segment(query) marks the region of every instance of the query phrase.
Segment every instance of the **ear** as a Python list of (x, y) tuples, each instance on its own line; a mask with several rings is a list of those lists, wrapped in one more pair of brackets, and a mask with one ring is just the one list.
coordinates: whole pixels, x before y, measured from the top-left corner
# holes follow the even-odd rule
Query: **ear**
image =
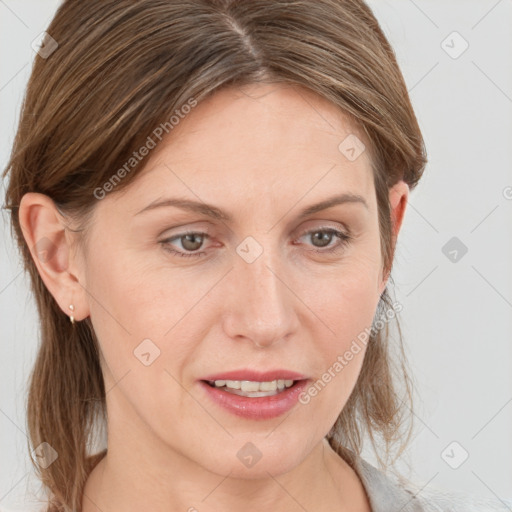
[[(409, 186), (402, 179), (389, 189), (389, 200), (392, 225), (392, 244), (393, 250), (396, 245), (398, 235), (402, 225), (409, 196)], [(389, 277), (389, 272), (381, 283), (380, 294), (382, 294), (387, 284)]]
[[(74, 254), (73, 234), (69, 229), (69, 219), (61, 215), (52, 199), (45, 195), (38, 193), (27, 193), (21, 198), (19, 210), (19, 219), (22, 232), (38, 271), (44, 283), (64, 313), (68, 316), (72, 315), (76, 321), (82, 320), (90, 314), (84, 284), (79, 281), (82, 271)], [(73, 312), (69, 307), (72, 303), (74, 307)]]

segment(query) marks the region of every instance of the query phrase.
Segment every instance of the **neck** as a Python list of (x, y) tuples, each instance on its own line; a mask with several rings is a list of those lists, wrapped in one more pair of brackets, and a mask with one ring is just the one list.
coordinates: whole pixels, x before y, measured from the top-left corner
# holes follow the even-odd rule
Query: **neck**
[(155, 512), (183, 511), (192, 512), (211, 512), (221, 510), (228, 512), (242, 510), (249, 512), (271, 509), (276, 512), (287, 512), (300, 509), (322, 511), (335, 509), (341, 511), (354, 510), (354, 504), (366, 506), (357, 510), (370, 510), (361, 482), (350, 466), (334, 452), (324, 438), (299, 465), (287, 473), (275, 476), (267, 472), (267, 478), (242, 479), (214, 473), (178, 453), (161, 450), (155, 454), (132, 445), (125, 439), (109, 437), (109, 448), (107, 454), (94, 469), (87, 482), (83, 502), (83, 512), (102, 512), (151, 510)]

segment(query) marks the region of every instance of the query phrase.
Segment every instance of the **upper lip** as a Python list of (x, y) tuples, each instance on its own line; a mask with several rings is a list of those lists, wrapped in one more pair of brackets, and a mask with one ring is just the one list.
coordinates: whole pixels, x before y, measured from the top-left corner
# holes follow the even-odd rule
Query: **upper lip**
[(245, 380), (249, 381), (266, 382), (270, 382), (274, 380), (300, 380), (308, 378), (303, 375), (296, 372), (284, 369), (276, 369), (263, 372), (247, 369), (243, 369), (237, 370), (213, 374), (205, 377), (201, 380), (213, 381), (220, 380), (228, 380), (241, 381)]

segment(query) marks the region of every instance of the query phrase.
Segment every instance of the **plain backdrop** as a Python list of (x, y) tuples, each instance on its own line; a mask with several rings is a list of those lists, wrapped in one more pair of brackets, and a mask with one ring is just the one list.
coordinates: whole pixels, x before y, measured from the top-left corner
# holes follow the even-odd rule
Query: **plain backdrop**
[[(426, 143), (429, 162), (421, 183), (411, 194), (392, 272), (395, 298), (403, 304), (401, 320), (408, 359), (416, 383), (415, 434), (398, 467), (419, 484), (498, 497), (512, 497), (512, 58), (512, 0), (373, 0), (369, 2), (397, 54)], [(39, 488), (29, 465), (24, 409), (27, 378), (33, 363), (38, 342), (36, 310), (21, 263), (11, 239), (7, 212), (2, 211), (0, 262), (0, 506), (6, 510), (19, 506), (28, 492)], [(55, 0), (0, 0), (0, 164), (5, 167), (14, 135), (22, 97), (34, 57), (31, 43), (47, 26), (59, 3)], [(368, 443), (362, 455), (372, 463), (376, 462)], [(6, 183), (2, 183), (2, 205)]]

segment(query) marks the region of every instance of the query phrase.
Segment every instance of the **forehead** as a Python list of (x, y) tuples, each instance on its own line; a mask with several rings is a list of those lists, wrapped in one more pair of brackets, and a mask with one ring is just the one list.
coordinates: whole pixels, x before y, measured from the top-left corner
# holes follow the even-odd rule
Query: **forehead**
[(367, 146), (364, 136), (335, 105), (305, 88), (283, 84), (253, 84), (240, 87), (230, 87), (217, 92), (194, 107), (152, 151), (132, 186), (127, 187), (125, 194), (135, 201), (133, 210), (142, 205), (141, 201), (158, 198), (154, 194), (163, 196), (166, 191), (212, 202), (219, 198), (223, 201), (238, 201), (242, 198), (265, 197), (267, 202), (297, 203), (305, 195), (311, 200), (346, 191), (365, 195), (371, 204), (373, 193), (373, 178), (368, 151), (363, 151), (355, 160), (346, 157), (344, 141), (356, 139)]

